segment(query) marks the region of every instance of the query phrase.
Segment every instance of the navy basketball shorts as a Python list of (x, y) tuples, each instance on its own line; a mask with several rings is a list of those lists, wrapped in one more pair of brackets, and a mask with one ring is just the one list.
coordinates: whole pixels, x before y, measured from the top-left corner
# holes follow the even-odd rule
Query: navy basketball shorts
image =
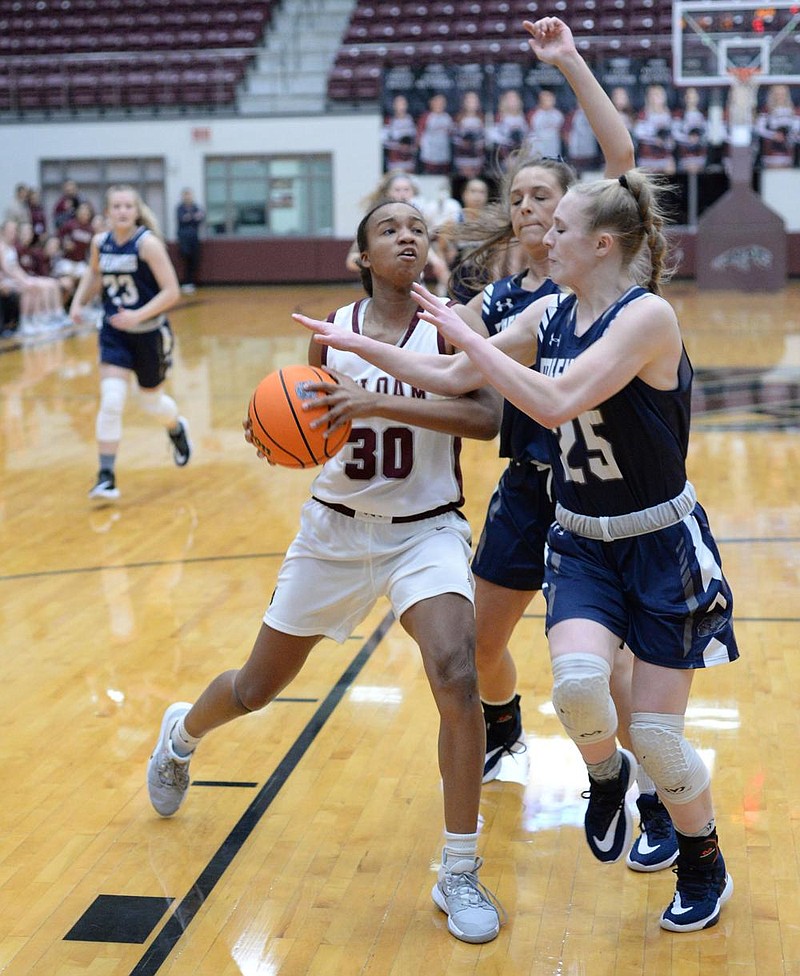
[(702, 507), (697, 504), (692, 513), (679, 523), (648, 534), (607, 542), (581, 537), (554, 523), (548, 537), (544, 593), (547, 605), (546, 630), (566, 619), (588, 619), (599, 623), (623, 640), (638, 658), (658, 666), (682, 669), (695, 669), (734, 661), (739, 655), (732, 624), (733, 606), (732, 592), (722, 573), (720, 557)]
[(533, 463), (512, 461), (502, 475), (489, 504), (482, 532), (472, 563), (473, 575), (499, 586), (520, 591), (535, 591), (541, 589), (544, 578), (544, 552), (548, 531), (554, 519), (554, 502), (549, 492), (550, 469), (538, 467)]
[(168, 323), (147, 332), (137, 333), (117, 329), (104, 321), (99, 336), (100, 362), (130, 370), (135, 373), (139, 386), (144, 389), (152, 389), (159, 386), (165, 379), (172, 363), (173, 338), (171, 329)]

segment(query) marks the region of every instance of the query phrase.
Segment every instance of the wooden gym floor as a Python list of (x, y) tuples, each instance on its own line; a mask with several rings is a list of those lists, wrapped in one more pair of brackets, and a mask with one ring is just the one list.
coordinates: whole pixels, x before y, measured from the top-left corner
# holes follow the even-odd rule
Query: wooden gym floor
[[(741, 661), (697, 675), (686, 728), (713, 772), (720, 837), (736, 889), (716, 928), (687, 936), (662, 932), (657, 918), (674, 891), (671, 871), (644, 875), (594, 862), (582, 838), (584, 770), (549, 706), (550, 681), (539, 596), (514, 636), (531, 766), (506, 759), (502, 779), (485, 787), (482, 803), (482, 878), (506, 906), (510, 920), (496, 941), (480, 948), (456, 942), (429, 896), (440, 845), (441, 800), (436, 761), (436, 714), (415, 648), (381, 602), (346, 645), (323, 642), (287, 695), (264, 711), (208, 736), (193, 763), (194, 784), (179, 816), (163, 821), (150, 809), (145, 786), (145, 765), (167, 703), (197, 695), (211, 677), (245, 659), (314, 472), (271, 469), (244, 442), (240, 425), (251, 389), (273, 367), (305, 360), (306, 336), (288, 317), (295, 307), (319, 316), (360, 294), (356, 285), (201, 290), (171, 315), (179, 345), (171, 388), (191, 425), (196, 454), (187, 469), (172, 466), (165, 437), (129, 402), (117, 474), (123, 497), (114, 507), (94, 509), (85, 497), (95, 475), (96, 337), (92, 330), (19, 348), (10, 340), (0, 353), (2, 493), (0, 497), (0, 724), (3, 742), (0, 815), (0, 973), (39, 976), (196, 976), (352, 976), (663, 976), (800, 976), (800, 739), (798, 735), (800, 528), (800, 282), (775, 295), (700, 293), (688, 282), (670, 286), (698, 375), (690, 472), (714, 528), (736, 596)], [(493, 444), (465, 443), (467, 514), (476, 532), (501, 465)]]

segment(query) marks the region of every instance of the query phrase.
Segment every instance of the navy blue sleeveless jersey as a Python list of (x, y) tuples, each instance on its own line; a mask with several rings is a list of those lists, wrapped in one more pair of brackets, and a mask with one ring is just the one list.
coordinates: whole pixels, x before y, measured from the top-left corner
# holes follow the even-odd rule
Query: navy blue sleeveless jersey
[[(486, 286), (482, 294), (482, 318), (490, 335), (494, 335), (506, 329), (522, 311), (537, 299), (561, 292), (558, 286), (548, 278), (533, 292), (521, 286), (527, 272), (523, 271), (516, 274), (508, 276)], [(500, 431), (500, 456), (512, 458), (519, 461), (535, 460), (541, 463), (549, 463), (546, 429), (509, 402), (505, 400)]]
[[(658, 391), (636, 378), (604, 403), (548, 433), (556, 499), (568, 510), (596, 517), (624, 514), (657, 505), (679, 495), (687, 482), (685, 463), (689, 437), (692, 366), (684, 349), (679, 366), (676, 390)], [(547, 376), (559, 376), (604, 333), (624, 306), (649, 292), (634, 286), (600, 316), (584, 334), (577, 338), (574, 331), (576, 296), (565, 296), (551, 307), (540, 322), (536, 369)]]
[[(136, 309), (146, 304), (161, 290), (147, 262), (143, 260), (139, 253), (140, 244), (151, 231), (141, 226), (124, 244), (117, 244), (111, 232), (106, 232), (99, 245), (99, 265), (102, 278), (102, 295), (105, 320), (122, 309)], [(149, 328), (156, 328), (159, 323), (153, 323)]]

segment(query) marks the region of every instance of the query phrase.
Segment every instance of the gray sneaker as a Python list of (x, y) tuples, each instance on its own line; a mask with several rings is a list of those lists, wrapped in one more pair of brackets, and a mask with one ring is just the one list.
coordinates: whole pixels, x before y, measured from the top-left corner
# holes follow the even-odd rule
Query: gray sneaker
[(482, 863), (480, 858), (465, 858), (448, 862), (443, 853), (443, 863), (439, 870), (438, 879), (432, 890), (432, 898), (437, 907), (448, 915), (448, 929), (457, 939), (470, 943), (483, 943), (493, 940), (498, 935), (501, 923), (498, 908), (502, 909), (494, 895), (478, 880), (477, 873)]
[(161, 816), (168, 817), (176, 813), (185, 798), (189, 785), (189, 763), (192, 756), (182, 757), (176, 754), (170, 740), (170, 734), (177, 721), (191, 709), (191, 703), (178, 702), (169, 706), (163, 716), (158, 741), (148, 762), (147, 781), (150, 800), (153, 807)]

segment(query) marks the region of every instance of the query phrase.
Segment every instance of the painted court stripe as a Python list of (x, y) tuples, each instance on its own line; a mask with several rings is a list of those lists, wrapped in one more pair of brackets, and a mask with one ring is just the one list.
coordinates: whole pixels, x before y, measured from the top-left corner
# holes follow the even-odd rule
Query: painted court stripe
[(365, 665), (393, 622), (395, 614), (389, 611), (334, 686), (274, 771), (167, 921), (141, 959), (131, 971), (130, 976), (154, 976), (167, 958), (179, 939), (263, 816)]

